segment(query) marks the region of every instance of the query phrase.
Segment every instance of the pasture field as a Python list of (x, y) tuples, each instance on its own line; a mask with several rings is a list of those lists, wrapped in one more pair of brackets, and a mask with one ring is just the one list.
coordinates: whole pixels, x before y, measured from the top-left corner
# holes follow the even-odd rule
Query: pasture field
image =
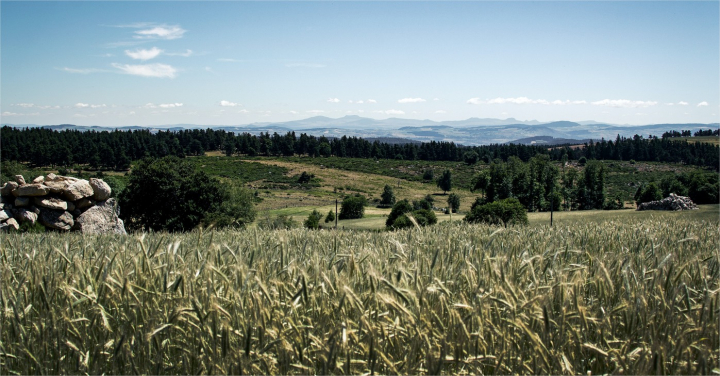
[(601, 221), (561, 220), (552, 228), (542, 224), (507, 228), (451, 223), (393, 232), (284, 230), (198, 231), (183, 234), (149, 233), (124, 236), (85, 236), (74, 234), (6, 234), (0, 240), (0, 374), (606, 374), (707, 374), (719, 372), (720, 259), (717, 216), (709, 221), (688, 216), (649, 215), (628, 217)]

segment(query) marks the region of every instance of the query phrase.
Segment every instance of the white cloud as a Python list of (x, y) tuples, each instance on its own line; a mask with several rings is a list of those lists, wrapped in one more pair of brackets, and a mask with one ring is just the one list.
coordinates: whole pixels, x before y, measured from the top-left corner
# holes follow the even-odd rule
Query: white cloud
[(673, 106), (675, 104), (673, 103), (665, 103), (665, 105), (669, 106)]
[(213, 69), (211, 67), (207, 66), (203, 69), (208, 72), (214, 73)]
[(169, 53), (165, 52), (164, 55), (171, 56), (177, 56), (188, 57), (193, 55), (194, 53), (192, 50), (188, 49), (187, 48), (186, 52), (178, 53)]
[(154, 59), (155, 58), (165, 51), (156, 47), (152, 47), (151, 49), (138, 49), (134, 51), (125, 50), (125, 54), (133, 59), (145, 61), (146, 60)]
[(468, 100), (467, 99), (466, 103), (471, 104), (479, 105), (485, 103), (479, 98), (472, 98)]
[(350, 100), (347, 102), (352, 104), (353, 102), (354, 101)]
[(146, 108), (157, 108), (157, 106), (152, 103), (148, 103), (142, 107)]
[(170, 40), (182, 38), (183, 34), (187, 31), (176, 25), (173, 26), (163, 25), (161, 26), (156, 26), (149, 29), (141, 30), (135, 32), (135, 38), (140, 39), (161, 39)]
[(297, 114), (300, 112), (292, 110), (288, 112), (292, 113), (290, 114)]
[(43, 109), (58, 109), (62, 108), (58, 105), (54, 106), (44, 105), (46, 106), (35, 106), (36, 108)]
[(681, 105), (685, 106), (689, 104), (687, 103), (689, 102), (681, 101), (676, 104)]
[(96, 105), (90, 105), (91, 108), (101, 108), (108, 107), (104, 104), (100, 104)]
[(371, 103), (377, 103), (377, 101), (373, 99), (368, 99), (368, 101), (366, 102)]
[(295, 67), (314, 68), (325, 68), (326, 66), (325, 64), (311, 63), (288, 63), (290, 64), (285, 64), (286, 67), (291, 68)]
[(637, 108), (648, 107), (656, 105), (659, 102), (653, 101), (635, 101), (623, 99), (613, 100), (608, 99), (604, 99), (604, 100), (592, 102), (592, 105), (596, 105), (603, 106), (619, 108)]
[(89, 104), (83, 103), (78, 103), (74, 105), (74, 107), (79, 108), (86, 108), (90, 106)]
[(438, 110), (434, 112), (437, 114), (444, 114), (447, 112), (443, 110)]
[(401, 115), (405, 114), (405, 112), (401, 110), (398, 110), (392, 109), (390, 110), (384, 111), (385, 114), (390, 115)]
[(326, 111), (322, 110), (310, 110), (305, 112), (315, 114), (321, 113), (323, 113)]
[(131, 115), (135, 115), (135, 111), (132, 111), (128, 114)]
[(92, 68), (86, 68), (80, 69), (64, 67), (62, 68), (57, 68), (57, 69), (70, 73), (86, 74), (100, 72), (104, 72), (104, 70)]
[(17, 104), (13, 104), (13, 106), (16, 106), (24, 108), (30, 108), (34, 106), (34, 104), (30, 103), (19, 103)]
[(246, 109), (242, 109), (238, 111), (238, 113), (242, 113), (245, 114), (251, 112)]
[(433, 101), (439, 101), (439, 98), (434, 98)]
[(697, 107), (708, 106), (708, 102), (704, 101), (699, 103), (698, 103)]
[(525, 97), (505, 98), (498, 97), (493, 99), (487, 100), (482, 100), (479, 98), (472, 98), (466, 101), (466, 103), (478, 105), (483, 104), (529, 104), (552, 105), (572, 105), (587, 104), (587, 101), (583, 100), (573, 100), (575, 101), (567, 100), (556, 100), (551, 102), (547, 100), (541, 99), (533, 99)]
[(234, 59), (230, 58), (220, 58), (216, 60), (219, 62), (245, 62), (242, 60)]
[(159, 107), (164, 108), (171, 108), (182, 107), (183, 105), (183, 103), (171, 103), (167, 104), (160, 104)]
[(11, 112), (7, 111), (1, 113), (2, 116), (20, 116), (21, 114)]
[(424, 102), (427, 100), (420, 98), (404, 98), (399, 100), (398, 99), (398, 103), (413, 103)]
[(339, 103), (341, 101), (337, 98), (330, 98), (326, 100), (328, 101), (327, 102), (335, 103)]
[(364, 110), (359, 110), (356, 112), (360, 113), (364, 113)]
[(355, 103), (359, 104), (363, 104), (365, 102), (362, 100), (360, 100)]
[(159, 63), (143, 65), (133, 65), (112, 63), (113, 67), (119, 69), (128, 74), (146, 77), (172, 78), (176, 78), (177, 69), (169, 65)]
[(241, 104), (224, 100), (221, 100), (220, 102), (220, 106), (227, 107), (235, 107), (242, 106)]

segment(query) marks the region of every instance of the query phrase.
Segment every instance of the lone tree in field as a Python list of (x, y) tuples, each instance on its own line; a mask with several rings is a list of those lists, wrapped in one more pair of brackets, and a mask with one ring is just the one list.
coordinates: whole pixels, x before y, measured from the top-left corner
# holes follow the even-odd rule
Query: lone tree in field
[(441, 189), (442, 189), (445, 194), (452, 189), (452, 178), (450, 170), (445, 170), (442, 175), (442, 176), (438, 178), (437, 182), (437, 186)]
[(148, 158), (139, 162), (133, 169), (129, 176), (129, 181), (119, 198), (122, 218), (129, 229), (161, 231), (188, 231), (203, 223), (207, 224), (214, 223), (217, 227), (234, 226), (242, 226), (253, 221), (255, 217), (252, 194), (245, 189), (237, 188), (232, 190), (196, 167), (188, 161), (172, 156), (156, 159)]
[(451, 193), (448, 197), (447, 201), (452, 213), (456, 213), (459, 209), (460, 205), (460, 196), (455, 193)]
[(527, 213), (524, 206), (515, 198), (509, 198), (485, 204), (478, 204), (483, 201), (476, 201), (472, 208), (470, 213), (463, 219), (470, 223), (502, 224), (505, 228), (510, 224), (527, 224), (528, 220)]
[(378, 203), (378, 208), (389, 208), (393, 206), (395, 204), (396, 200), (392, 187), (389, 185), (385, 185), (383, 193), (381, 195), (381, 200), (379, 204)]
[(325, 223), (329, 223), (335, 221), (335, 214), (333, 210), (331, 209), (326, 216), (324, 221)]
[(322, 217), (322, 214), (316, 210), (313, 210), (313, 212), (309, 214), (308, 218), (304, 221), (304, 227), (308, 228), (309, 229), (318, 229), (319, 227), (319, 222)]
[(338, 215), (338, 219), (342, 220), (347, 219), (358, 219), (364, 217), (364, 211), (367, 201), (365, 197), (357, 195), (358, 196), (349, 196), (344, 199), (341, 205), (341, 209)]

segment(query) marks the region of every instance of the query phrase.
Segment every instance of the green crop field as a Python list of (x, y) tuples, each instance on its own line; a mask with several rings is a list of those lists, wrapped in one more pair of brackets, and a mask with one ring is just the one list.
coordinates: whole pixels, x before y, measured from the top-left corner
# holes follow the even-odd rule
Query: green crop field
[(505, 228), (457, 223), (392, 232), (283, 230), (197, 231), (181, 234), (151, 233), (126, 236), (87, 236), (55, 233), (3, 235), (0, 246), (0, 374), (496, 374), (718, 374), (720, 271), (717, 206), (708, 206), (707, 212), (646, 214), (629, 211), (619, 220), (586, 220), (560, 216), (552, 229), (536, 217), (529, 226)]

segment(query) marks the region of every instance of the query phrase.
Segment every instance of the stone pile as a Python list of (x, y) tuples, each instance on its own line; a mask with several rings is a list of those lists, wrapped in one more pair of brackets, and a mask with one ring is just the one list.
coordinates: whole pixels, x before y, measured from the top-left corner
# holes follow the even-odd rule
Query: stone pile
[(88, 180), (56, 175), (51, 173), (46, 176), (39, 176), (28, 184), (22, 175), (15, 175), (15, 181), (8, 181), (0, 190), (0, 231), (18, 230), (21, 223), (28, 222), (32, 224), (39, 223), (47, 228), (62, 231), (78, 231), (84, 233), (115, 233), (126, 234), (123, 221), (118, 218), (116, 201), (111, 198), (111, 187), (101, 179), (92, 178)]
[(688, 210), (698, 209), (697, 205), (688, 197), (675, 195), (676, 194), (672, 193), (668, 197), (663, 199), (659, 201), (653, 201), (640, 204), (637, 209), (638, 211), (647, 210), (667, 210), (671, 211)]

